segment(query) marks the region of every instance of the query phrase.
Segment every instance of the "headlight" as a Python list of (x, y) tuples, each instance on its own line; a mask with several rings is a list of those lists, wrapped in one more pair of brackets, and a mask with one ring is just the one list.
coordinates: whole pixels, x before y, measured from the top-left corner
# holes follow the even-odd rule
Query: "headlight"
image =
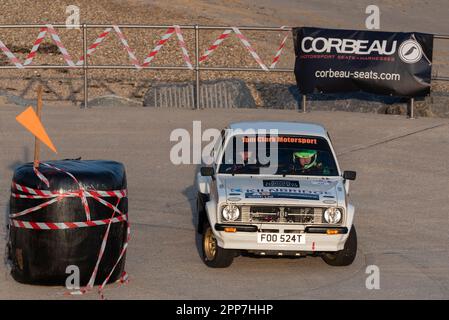
[(325, 210), (324, 214), (324, 218), (327, 223), (331, 224), (335, 224), (340, 222), (342, 218), (342, 213), (340, 209), (331, 207)]
[(222, 215), (225, 220), (229, 221), (233, 221), (237, 220), (240, 216), (240, 211), (238, 207), (234, 205), (227, 205), (223, 207), (222, 211)]

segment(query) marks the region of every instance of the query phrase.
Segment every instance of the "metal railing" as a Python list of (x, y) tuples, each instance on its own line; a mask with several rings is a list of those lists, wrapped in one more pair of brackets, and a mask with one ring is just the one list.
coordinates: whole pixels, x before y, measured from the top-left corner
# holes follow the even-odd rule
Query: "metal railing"
[[(180, 25), (179, 27), (184, 30), (194, 30), (195, 52), (195, 63), (193, 66), (193, 70), (195, 77), (195, 89), (194, 93), (195, 97), (195, 109), (201, 109), (200, 100), (201, 71), (208, 71), (219, 72), (223, 71), (230, 72), (258, 72), (281, 73), (294, 73), (294, 68), (276, 68), (266, 71), (261, 68), (247, 67), (219, 67), (201, 66), (199, 59), (200, 30), (227, 30), (232, 28), (229, 26), (212, 26), (190, 25)], [(114, 25), (106, 24), (83, 24), (81, 25), (70, 25), (71, 28), (82, 28), (83, 53), (84, 63), (81, 65), (72, 66), (64, 65), (28, 65), (23, 67), (23, 69), (66, 69), (71, 70), (82, 69), (84, 72), (84, 107), (88, 107), (88, 100), (89, 96), (88, 91), (88, 69), (113, 69), (118, 70), (135, 69), (135, 65), (89, 65), (87, 59), (87, 35), (88, 28), (112, 28)], [(246, 26), (239, 26), (238, 30), (280, 32), (291, 31), (292, 27), (268, 27)], [(115, 25), (121, 29), (167, 29), (173, 27), (172, 25), (150, 25), (122, 24), (120, 25)], [(146, 66), (140, 68), (144, 70), (178, 70), (193, 71), (188, 66)], [(0, 25), (0, 29), (42, 28), (47, 26), (44, 24), (12, 24), (8, 25)], [(435, 34), (433, 39), (444, 40), (449, 40), (449, 35), (441, 34)], [(449, 76), (433, 76), (431, 80), (444, 81), (449, 81)], [(302, 110), (306, 113), (306, 96), (302, 95)], [(53, 28), (67, 28), (66, 24), (53, 24)], [(17, 66), (0, 66), (0, 69), (17, 69)], [(412, 97), (410, 114), (413, 118), (413, 99)]]

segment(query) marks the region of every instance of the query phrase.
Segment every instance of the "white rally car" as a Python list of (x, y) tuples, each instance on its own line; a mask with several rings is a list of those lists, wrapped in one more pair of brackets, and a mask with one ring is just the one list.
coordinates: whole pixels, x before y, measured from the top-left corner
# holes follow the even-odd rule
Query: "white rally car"
[(328, 265), (341, 266), (350, 265), (355, 259), (357, 248), (356, 230), (353, 224), (354, 210), (348, 199), (349, 180), (354, 180), (357, 174), (353, 171), (341, 171), (329, 136), (325, 128), (318, 124), (291, 122), (243, 122), (232, 124), (223, 131), (211, 154), (213, 161), (212, 166), (202, 167), (197, 177), (198, 232), (202, 235), (203, 260), (210, 267), (228, 267), (236, 256), (243, 252), (264, 255), (320, 255)]

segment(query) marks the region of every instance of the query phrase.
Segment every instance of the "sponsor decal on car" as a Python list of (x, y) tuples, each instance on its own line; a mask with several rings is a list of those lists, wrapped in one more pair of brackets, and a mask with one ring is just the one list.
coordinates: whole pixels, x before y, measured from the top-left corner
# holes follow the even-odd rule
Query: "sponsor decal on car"
[(263, 186), (266, 187), (279, 187), (298, 188), (300, 186), (298, 181), (286, 180), (263, 180)]
[(282, 192), (269, 192), (263, 191), (265, 192), (249, 192), (245, 193), (245, 197), (248, 198), (285, 198), (292, 199), (311, 200), (319, 200), (319, 195), (313, 194), (296, 193)]
[(276, 143), (274, 142), (280, 143), (284, 143), (305, 144), (311, 144), (315, 145), (319, 143), (318, 142), (316, 138), (291, 137), (289, 136), (261, 136), (253, 137), (244, 136), (240, 139), (244, 143), (269, 143), (267, 142)]
[(329, 194), (325, 191), (313, 191), (296, 189), (282, 188), (268, 188), (266, 189), (249, 189), (245, 190), (245, 198), (284, 198), (291, 199), (314, 200), (319, 200), (320, 195)]

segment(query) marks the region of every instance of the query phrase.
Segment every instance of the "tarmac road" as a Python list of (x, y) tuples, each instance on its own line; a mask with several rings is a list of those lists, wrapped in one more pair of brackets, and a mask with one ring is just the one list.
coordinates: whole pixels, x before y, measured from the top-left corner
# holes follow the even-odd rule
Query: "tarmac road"
[[(81, 156), (85, 159), (110, 159), (123, 162), (127, 169), (132, 237), (127, 258), (127, 270), (132, 280), (127, 286), (109, 285), (105, 292), (107, 299), (300, 299), (304, 298), (361, 299), (449, 299), (449, 201), (449, 120), (422, 118), (411, 120), (398, 116), (337, 112), (314, 112), (305, 114), (286, 110), (203, 110), (199, 111), (125, 108), (104, 108), (83, 110), (73, 107), (47, 106), (43, 113), (44, 123), (60, 154), (55, 156), (45, 149), (43, 159), (61, 159)], [(356, 261), (349, 267), (330, 267), (319, 258), (266, 258), (238, 257), (228, 269), (215, 270), (207, 268), (200, 260), (194, 228), (194, 178), (198, 165), (173, 166), (168, 157), (174, 143), (169, 141), (170, 132), (178, 127), (192, 131), (192, 120), (201, 120), (203, 128), (221, 128), (230, 122), (244, 120), (279, 120), (320, 122), (327, 127), (333, 139), (342, 169), (357, 171), (357, 180), (351, 184), (351, 197), (356, 209), (355, 223), (358, 231), (359, 249)], [(24, 108), (15, 106), (0, 106), (0, 212), (6, 212), (13, 169), (17, 164), (32, 160), (33, 138), (14, 119)], [(4, 264), (0, 264), (0, 299), (64, 299), (64, 288), (31, 286), (17, 283), (10, 277)], [(377, 265), (380, 270), (380, 290), (368, 290), (365, 285), (367, 265)], [(5, 219), (0, 220), (0, 248), (5, 246)], [(91, 293), (74, 299), (98, 299), (98, 295)]]

